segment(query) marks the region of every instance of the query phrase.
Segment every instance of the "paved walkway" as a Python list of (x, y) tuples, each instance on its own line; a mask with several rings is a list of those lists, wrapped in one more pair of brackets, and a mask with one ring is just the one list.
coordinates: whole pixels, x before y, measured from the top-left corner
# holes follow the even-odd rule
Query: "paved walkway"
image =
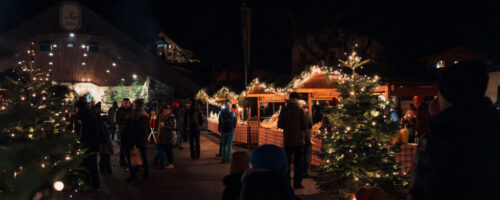
[[(201, 158), (198, 160), (191, 160), (189, 154), (188, 143), (183, 144), (185, 150), (174, 150), (174, 169), (158, 169), (150, 164), (150, 179), (146, 182), (140, 182), (128, 184), (124, 181), (128, 176), (128, 172), (118, 166), (118, 156), (116, 153), (112, 158), (113, 175), (102, 177), (100, 190), (87, 192), (81, 192), (75, 195), (73, 199), (135, 199), (139, 200), (146, 199), (196, 200), (200, 199), (207, 200), (217, 200), (221, 199), (221, 195), (224, 188), (222, 181), (223, 177), (229, 173), (229, 164), (221, 164), (220, 159), (215, 156), (219, 149), (219, 139), (216, 137), (207, 133), (202, 133), (200, 140), (201, 144)], [(303, 199), (324, 199), (323, 195), (319, 194), (311, 179), (304, 179), (304, 186), (307, 188), (296, 190), (296, 193)], [(148, 147), (149, 162), (152, 162), (152, 157), (156, 147), (152, 145)], [(234, 145), (233, 151), (246, 151), (246, 149)]]

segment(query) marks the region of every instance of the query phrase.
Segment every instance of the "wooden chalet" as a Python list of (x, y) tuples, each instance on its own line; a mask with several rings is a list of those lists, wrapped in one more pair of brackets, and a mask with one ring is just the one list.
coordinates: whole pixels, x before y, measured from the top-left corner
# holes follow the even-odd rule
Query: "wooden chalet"
[(174, 91), (177, 96), (186, 97), (192, 97), (199, 88), (198, 84), (187, 78), (164, 60), (150, 52), (145, 47), (101, 17), (83, 4), (71, 2), (55, 4), (51, 6), (32, 18), (23, 22), (16, 27), (0, 35), (0, 42), (7, 45), (14, 52), (14, 56), (0, 59), (0, 71), (22, 65), (27, 66), (28, 62), (33, 61), (33, 66), (43, 71), (51, 71), (51, 76), (55, 81), (73, 84), (82, 82), (99, 86), (115, 86), (123, 82), (126, 85), (130, 85), (135, 79), (144, 83), (149, 77), (162, 83)]

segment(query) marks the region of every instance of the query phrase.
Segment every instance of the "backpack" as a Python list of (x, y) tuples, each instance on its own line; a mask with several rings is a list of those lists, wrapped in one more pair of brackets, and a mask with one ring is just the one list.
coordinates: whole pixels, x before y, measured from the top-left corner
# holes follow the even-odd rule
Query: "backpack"
[(233, 126), (233, 120), (232, 113), (228, 112), (229, 113), (225, 113), (221, 114), (223, 118), (222, 117), (221, 131), (223, 134), (227, 134), (231, 133), (234, 127)]

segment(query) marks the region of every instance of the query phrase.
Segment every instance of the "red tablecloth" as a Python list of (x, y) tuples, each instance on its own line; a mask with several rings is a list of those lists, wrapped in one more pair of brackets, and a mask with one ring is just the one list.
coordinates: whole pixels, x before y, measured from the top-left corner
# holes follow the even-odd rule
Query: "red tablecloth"
[(258, 145), (271, 144), (273, 144), (283, 148), (283, 132), (282, 130), (272, 129), (260, 127), (259, 129), (258, 138)]
[(411, 169), (413, 164), (414, 156), (415, 158), (417, 148), (417, 144), (415, 143), (409, 143), (401, 146), (401, 150), (400, 152), (396, 154), (396, 161), (401, 163), (403, 166), (402, 172), (404, 173), (408, 173)]
[(248, 138), (247, 137), (248, 126), (244, 125), (237, 125), (235, 129), (235, 131), (233, 141), (236, 142), (243, 143), (247, 143)]
[[(247, 133), (249, 129), (247, 125), (242, 125), (238, 124), (235, 129), (235, 134), (233, 140), (234, 142), (243, 143), (247, 143), (248, 137)], [(219, 131), (218, 130), (218, 122), (214, 120), (209, 119), (208, 122), (208, 130), (215, 133), (220, 136), (221, 135)], [(251, 129), (251, 144), (257, 144), (258, 130), (254, 129)]]
[(206, 128), (210, 131), (215, 133), (220, 136), (220, 132), (218, 130), (218, 122), (214, 120), (210, 119), (208, 119), (207, 121), (208, 127)]
[(321, 149), (322, 141), (320, 139), (316, 138), (317, 137), (313, 135), (311, 136), (312, 146), (311, 164), (313, 166), (318, 166), (324, 163), (324, 161), (319, 158), (314, 152), (315, 151), (321, 151)]

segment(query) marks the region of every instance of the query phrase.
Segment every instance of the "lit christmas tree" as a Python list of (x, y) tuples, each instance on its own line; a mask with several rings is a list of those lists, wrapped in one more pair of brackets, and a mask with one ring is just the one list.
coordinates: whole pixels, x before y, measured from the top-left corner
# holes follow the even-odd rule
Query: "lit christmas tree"
[(339, 81), (334, 83), (339, 93), (340, 103), (338, 107), (328, 109), (324, 113), (330, 121), (330, 128), (322, 130), (319, 136), (322, 141), (323, 152), (317, 152), (325, 163), (319, 167), (319, 171), (314, 178), (321, 189), (332, 194), (333, 199), (351, 199), (356, 190), (361, 187), (372, 186), (380, 187), (390, 196), (397, 198), (404, 197), (408, 183), (408, 175), (400, 174), (401, 166), (395, 159), (399, 147), (393, 147), (389, 145), (390, 139), (397, 135), (400, 126), (399, 122), (391, 121), (388, 116), (394, 105), (375, 94), (375, 90), (379, 85), (379, 78), (359, 75), (354, 70), (369, 62), (368, 60), (363, 61), (353, 52), (347, 61), (339, 60), (344, 66), (352, 69), (352, 74), (344, 74)]
[[(51, 80), (49, 73), (39, 73), (38, 70), (29, 69), (25, 67), (23, 70), (12, 69), (0, 74), (0, 95), (4, 101), (0, 102), (0, 193), (0, 199), (37, 199), (53, 195), (70, 197), (71, 193), (79, 190), (83, 183), (80, 177), (82, 156), (84, 154), (76, 137), (69, 125), (68, 113), (72, 112), (68, 102), (69, 91), (67, 87), (55, 85)], [(56, 191), (64, 192), (53, 193)]]

